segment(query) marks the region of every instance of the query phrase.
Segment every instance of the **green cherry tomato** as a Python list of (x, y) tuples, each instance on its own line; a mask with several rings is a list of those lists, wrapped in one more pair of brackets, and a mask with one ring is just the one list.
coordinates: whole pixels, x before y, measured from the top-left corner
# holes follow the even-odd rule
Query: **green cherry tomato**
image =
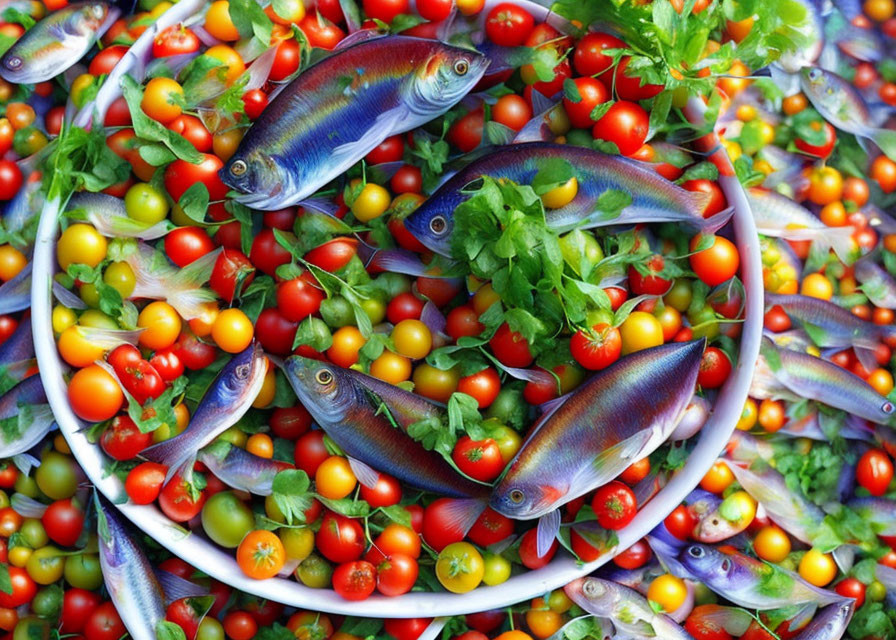
[(26, 565), (26, 570), (31, 578), (39, 584), (48, 585), (53, 583), (62, 578), (64, 570), (65, 558), (61, 550), (53, 546), (46, 546), (34, 551), (29, 558)]
[(77, 489), (77, 477), (73, 460), (69, 457), (54, 451), (48, 451), (43, 457), (41, 466), (35, 471), (35, 478), (38, 488), (46, 495), (54, 500), (60, 500), (72, 497)]
[(332, 567), (322, 558), (316, 554), (312, 554), (303, 561), (296, 570), (296, 577), (306, 586), (313, 588), (324, 588), (330, 585), (333, 571)]
[(63, 590), (57, 585), (50, 585), (39, 590), (31, 603), (32, 611), (42, 618), (51, 619), (56, 619), (61, 611), (63, 600)]
[(228, 491), (217, 493), (208, 499), (202, 509), (201, 516), (202, 524), (205, 531), (214, 542), (226, 548), (236, 548), (245, 535), (254, 528), (254, 516), (250, 508), (233, 493)]
[(38, 549), (48, 544), (49, 538), (40, 520), (32, 518), (29, 518), (24, 520), (19, 532), (23, 536), (26, 543), (33, 549)]
[(125, 196), (125, 206), (127, 214), (131, 219), (149, 224), (155, 224), (165, 219), (168, 213), (169, 206), (164, 194), (158, 189), (147, 183), (138, 183), (129, 188)]
[(103, 578), (98, 556), (94, 553), (83, 553), (67, 557), (65, 564), (64, 573), (65, 580), (73, 587), (89, 590), (97, 590), (103, 583)]

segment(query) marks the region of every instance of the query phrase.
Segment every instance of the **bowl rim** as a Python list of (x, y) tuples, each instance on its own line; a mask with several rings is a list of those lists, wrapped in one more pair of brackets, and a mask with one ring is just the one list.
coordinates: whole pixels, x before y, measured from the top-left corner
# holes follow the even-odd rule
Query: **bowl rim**
[[(618, 532), (618, 545), (591, 563), (580, 563), (563, 551), (544, 568), (517, 575), (497, 586), (481, 586), (466, 594), (415, 592), (392, 598), (376, 594), (361, 602), (346, 601), (331, 589), (312, 589), (291, 578), (276, 577), (259, 582), (244, 575), (231, 554), (190, 533), (168, 519), (155, 505), (137, 505), (125, 502), (123, 483), (114, 475), (103, 477), (104, 457), (100, 448), (87, 440), (84, 424), (74, 415), (68, 403), (63, 364), (58, 353), (51, 328), (52, 293), (51, 284), (55, 269), (55, 239), (58, 228), (59, 202), (48, 201), (43, 208), (33, 257), (32, 312), (36, 353), (44, 388), (60, 429), (73, 454), (93, 484), (108, 497), (131, 522), (170, 551), (213, 578), (245, 592), (291, 606), (334, 614), (379, 618), (438, 617), (465, 614), (504, 607), (539, 596), (590, 573), (646, 535), (674, 509), (698, 483), (718, 457), (731, 436), (746, 399), (760, 343), (763, 320), (763, 296), (760, 246), (755, 225), (742, 187), (731, 170), (721, 172), (719, 183), (734, 211), (732, 223), (741, 260), (740, 270), (746, 296), (738, 363), (717, 397), (714, 409), (685, 465), (639, 512), (626, 528)], [(159, 30), (181, 21), (204, 4), (204, 0), (181, 0), (140, 37), (151, 37)], [(533, 0), (512, 0), (536, 18), (562, 28), (567, 22)], [(692, 122), (702, 122), (707, 107), (699, 99), (692, 99), (684, 110)], [(114, 69), (110, 77), (118, 79), (135, 63), (134, 57), (124, 57), (122, 70)], [(731, 163), (723, 149), (717, 149), (717, 161), (731, 169)], [(426, 633), (434, 635), (444, 621), (437, 619)], [(481, 19), (499, 0), (487, 0)]]

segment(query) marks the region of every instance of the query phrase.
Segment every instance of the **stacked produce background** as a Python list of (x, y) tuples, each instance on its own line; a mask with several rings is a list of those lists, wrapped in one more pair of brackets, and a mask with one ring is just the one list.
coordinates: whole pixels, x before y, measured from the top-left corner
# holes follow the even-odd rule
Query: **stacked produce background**
[(549, 7), (524, 0), (143, 0), (133, 3), (1, 0), (0, 25), (0, 630), (8, 639), (311, 640), (495, 640), (640, 638), (858, 640), (896, 637), (896, 402), (893, 353), (896, 338), (896, 7), (893, 0), (814, 2), (803, 0), (560, 0)]

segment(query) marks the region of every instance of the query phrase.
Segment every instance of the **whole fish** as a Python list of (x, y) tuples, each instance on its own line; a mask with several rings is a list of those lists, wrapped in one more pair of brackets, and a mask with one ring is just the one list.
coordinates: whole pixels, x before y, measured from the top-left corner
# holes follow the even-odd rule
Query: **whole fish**
[(861, 285), (861, 290), (875, 306), (890, 309), (896, 309), (896, 280), (883, 268), (876, 263), (873, 258), (865, 257), (856, 262), (854, 266), (854, 276)]
[(790, 199), (776, 192), (754, 187), (746, 190), (747, 198), (759, 233), (766, 236), (791, 240), (808, 240), (824, 252), (832, 248), (839, 258), (848, 264), (852, 262), (851, 254), (853, 250), (852, 234), (855, 230), (852, 226), (829, 227), (808, 210)]
[(0, 285), (0, 315), (13, 313), (27, 309), (30, 305), (30, 297), (32, 265), (30, 261), (16, 276)]
[(590, 379), (544, 417), (532, 431), (496, 486), (490, 500), (493, 509), (510, 518), (524, 520), (545, 517), (539, 522), (538, 549), (547, 549), (559, 529), (559, 507), (614, 479), (631, 463), (648, 455), (665, 442), (680, 420), (693, 394), (705, 340), (697, 340), (686, 343), (672, 343), (636, 352), (619, 360)]
[(809, 500), (800, 492), (790, 490), (783, 475), (765, 464), (761, 470), (751, 470), (732, 463), (729, 467), (740, 485), (765, 509), (771, 519), (783, 529), (800, 541), (811, 544), (818, 534), (826, 515), (816, 504)]
[(267, 369), (267, 362), (261, 347), (256, 340), (245, 349), (236, 355), (223, 367), (209, 387), (184, 431), (175, 437), (152, 446), (140, 452), (144, 458), (167, 466), (166, 483), (182, 467), (194, 459), (198, 451), (239, 420), (248, 410), (261, 389)]
[(441, 420), (445, 413), (443, 406), (417, 395), (356, 371), (293, 355), (286, 360), (284, 370), (301, 403), (308, 409), (315, 421), (348, 456), (362, 484), (370, 485), (377, 481), (371, 470), (384, 472), (413, 487), (459, 500), (458, 511), (468, 505), (472, 520), (483, 510), (490, 488), (461, 476), (436, 450), (429, 450), (404, 432), (409, 426), (424, 419)]
[(94, 499), (97, 516), (98, 551), (102, 573), (106, 589), (121, 619), (133, 640), (156, 640), (156, 626), (166, 617), (166, 605), (175, 600), (207, 593), (201, 587), (165, 571), (154, 571), (139, 542), (139, 537), (133, 533), (118, 514), (116, 508), (105, 498), (95, 494)]
[(20, 37), (0, 59), (0, 75), (7, 81), (18, 84), (33, 84), (49, 80), (70, 68), (82, 58), (120, 15), (120, 10), (105, 2), (89, 1), (71, 4), (64, 8), (49, 14)]
[[(406, 228), (428, 249), (449, 257), (454, 228), (453, 213), (456, 207), (471, 196), (463, 191), (466, 186), (484, 176), (508, 179), (521, 184), (529, 184), (540, 171), (552, 165), (564, 165), (578, 181), (578, 194), (567, 206), (545, 212), (547, 224), (558, 230), (655, 222), (678, 222), (710, 233), (724, 225), (730, 217), (731, 211), (722, 212), (707, 219), (702, 215), (709, 203), (707, 194), (688, 191), (663, 178), (645, 164), (578, 146), (533, 142), (505, 146), (472, 162), (444, 183), (405, 220)], [(597, 207), (600, 196), (610, 190), (617, 190), (631, 195), (633, 201), (616, 217), (602, 215)]]
[(817, 613), (813, 618), (796, 636), (792, 636), (792, 640), (838, 640), (843, 637), (852, 618), (855, 608), (855, 600), (849, 598), (843, 602), (830, 604)]
[(0, 458), (9, 458), (28, 451), (42, 440), (54, 425), (54, 417), (43, 388), (40, 376), (33, 375), (0, 396)]
[(30, 318), (24, 317), (13, 334), (0, 344), (0, 393), (4, 393), (18, 383), (25, 379), (29, 372), (35, 365), (35, 354), (32, 333), (32, 324)]
[(693, 640), (692, 636), (680, 626), (669, 615), (655, 611), (645, 597), (633, 589), (610, 581), (594, 577), (576, 579), (563, 588), (569, 598), (585, 611), (593, 615), (610, 619), (618, 632), (636, 637), (654, 637), (672, 640)]
[(241, 448), (219, 439), (199, 451), (197, 457), (216, 477), (231, 487), (261, 496), (271, 495), (274, 477), (282, 470), (291, 467), (286, 463), (257, 456)]
[(480, 80), (489, 64), (488, 59), (475, 51), (452, 46), (433, 40), (402, 36), (389, 36), (361, 42), (338, 51), (306, 69), (273, 99), (242, 140), (235, 153), (219, 173), (224, 183), (241, 193), (236, 200), (255, 209), (274, 210), (298, 203), (347, 170), (389, 136), (411, 130), (448, 111)]
[(750, 525), (746, 518), (741, 517), (737, 520), (729, 520), (725, 515), (727, 510), (722, 506), (725, 500), (715, 494), (696, 488), (686, 499), (687, 509), (696, 522), (691, 535), (694, 540), (706, 543), (714, 543), (729, 539), (745, 530)]
[(810, 399), (842, 410), (879, 424), (887, 424), (896, 409), (892, 403), (878, 393), (860, 377), (828, 361), (807, 354), (776, 348), (770, 340), (764, 337), (751, 384), (750, 396), (758, 399), (777, 398), (795, 401)]
[(695, 579), (704, 583), (711, 589), (736, 605), (750, 609), (766, 610), (794, 605), (819, 606), (843, 602), (843, 597), (835, 593), (813, 586), (794, 573), (736, 551), (723, 552), (714, 547), (701, 544), (692, 544), (679, 553), (679, 560)]
[(786, 295), (766, 293), (765, 297), (766, 307), (779, 306), (793, 320), (797, 320), (814, 343), (820, 347), (853, 348), (859, 361), (870, 371), (878, 367), (875, 357), (875, 351), (882, 340), (896, 336), (896, 327), (876, 324), (863, 320), (848, 310), (832, 302), (814, 297), (796, 294)]
[(875, 143), (890, 159), (896, 159), (896, 130), (877, 128), (868, 124), (872, 121), (872, 115), (866, 103), (856, 90), (847, 80), (832, 72), (816, 67), (806, 67), (801, 70), (801, 83), (803, 92), (818, 112), (833, 126), (856, 136), (860, 142), (866, 139)]
[(869, 522), (877, 535), (886, 536), (896, 536), (896, 501), (883, 497), (867, 496), (853, 498), (846, 503), (847, 507), (861, 516), (863, 520)]
[(217, 296), (212, 290), (201, 287), (208, 281), (222, 249), (218, 249), (204, 255), (182, 268), (177, 268), (167, 261), (163, 254), (144, 242), (137, 242), (136, 249), (125, 253), (123, 259), (131, 268), (135, 276), (135, 287), (130, 297), (139, 298), (165, 300), (184, 318), (188, 320), (203, 316), (208, 303), (215, 301)]
[(69, 200), (66, 210), (70, 216), (74, 212), (81, 212), (84, 220), (90, 223), (101, 234), (108, 237), (123, 237), (138, 238), (144, 240), (151, 240), (159, 238), (167, 234), (174, 227), (167, 219), (154, 224), (149, 224), (135, 220), (127, 215), (124, 200), (102, 193), (85, 192), (75, 193)]

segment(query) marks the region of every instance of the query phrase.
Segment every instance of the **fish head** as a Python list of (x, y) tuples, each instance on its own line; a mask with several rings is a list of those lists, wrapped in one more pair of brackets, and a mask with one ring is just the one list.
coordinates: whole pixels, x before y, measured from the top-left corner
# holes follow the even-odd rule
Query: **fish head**
[(554, 509), (562, 502), (568, 491), (546, 483), (544, 478), (534, 479), (524, 478), (519, 474), (513, 474), (513, 464), (507, 473), (494, 489), (490, 501), (490, 506), (501, 514), (513, 519), (524, 520), (537, 518), (548, 513)]
[(284, 370), (289, 381), (300, 401), (310, 412), (318, 424), (336, 422), (341, 422), (354, 400), (354, 386), (344, 370), (332, 364), (299, 356), (292, 356), (285, 361)]
[(258, 385), (252, 383), (262, 379), (266, 372), (264, 355), (261, 345), (257, 340), (253, 340), (252, 344), (232, 358), (223, 368), (202, 401), (203, 404), (212, 403), (213, 409), (224, 413), (229, 412), (237, 405), (241, 403), (247, 393), (257, 393)]
[(438, 192), (425, 202), (405, 219), (405, 228), (428, 249), (441, 255), (450, 256), (451, 252), (451, 239), (454, 227), (453, 218), (453, 207), (447, 202), (448, 198), (441, 198)]
[(702, 544), (694, 544), (683, 549), (679, 555), (679, 561), (697, 580), (713, 583), (728, 579), (735, 571), (735, 564), (731, 557), (712, 547)]
[(729, 521), (720, 514), (717, 508), (702, 517), (693, 532), (694, 539), (707, 543), (716, 543), (730, 538), (743, 530), (745, 526), (739, 526), (738, 523)]
[(820, 67), (810, 67), (806, 66), (800, 70), (801, 81), (804, 91), (813, 95), (820, 96), (824, 91), (828, 83), (826, 73)]
[(222, 182), (232, 189), (241, 192), (235, 199), (246, 206), (270, 210), (281, 199), (285, 199), (294, 192), (291, 173), (285, 170), (276, 157), (262, 152), (259, 148), (245, 147), (241, 146), (218, 173)]
[(440, 44), (423, 63), (418, 66), (413, 81), (407, 103), (408, 107), (416, 114), (437, 116), (460, 101), (481, 79), (489, 65), (490, 60), (480, 53), (474, 50)]
[(587, 612), (596, 615), (608, 615), (613, 612), (617, 601), (618, 590), (611, 588), (607, 581), (597, 578), (577, 578), (565, 586), (564, 590), (569, 598)]
[(104, 2), (85, 2), (72, 16), (72, 24), (76, 32), (86, 35), (97, 32), (104, 26), (110, 16), (114, 14), (112, 20), (117, 19), (121, 12)]

